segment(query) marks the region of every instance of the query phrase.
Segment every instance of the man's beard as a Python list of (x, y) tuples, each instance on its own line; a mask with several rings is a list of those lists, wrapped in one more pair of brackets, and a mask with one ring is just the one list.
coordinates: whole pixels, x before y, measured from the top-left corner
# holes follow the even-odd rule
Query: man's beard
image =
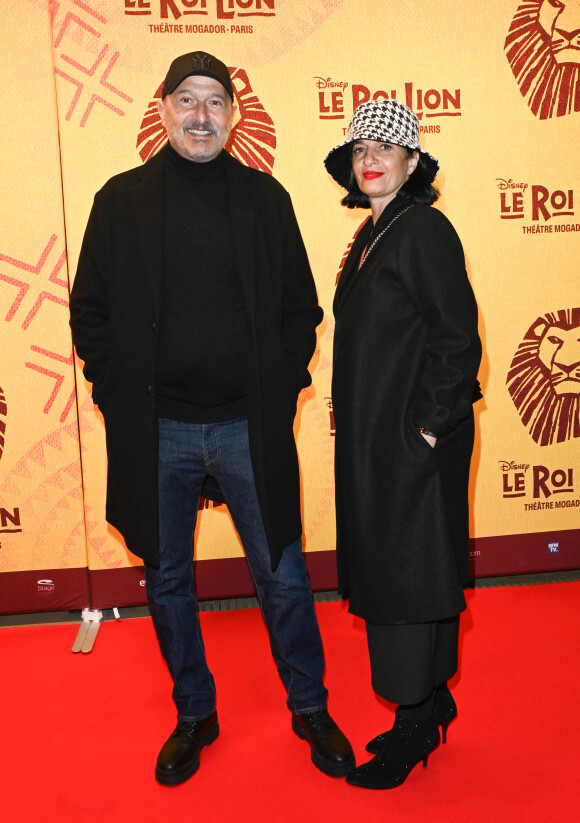
[[(202, 123), (195, 121), (191, 121), (183, 126), (183, 133), (194, 138), (194, 142), (190, 143), (187, 139), (184, 142), (184, 147), (189, 158), (194, 161), (203, 162), (215, 158), (221, 151), (227, 140), (229, 130), (222, 132), (215, 125), (208, 122)], [(206, 132), (208, 137), (211, 135), (215, 138), (208, 143), (202, 140), (195, 142), (195, 135), (188, 134), (191, 131), (199, 131)]]

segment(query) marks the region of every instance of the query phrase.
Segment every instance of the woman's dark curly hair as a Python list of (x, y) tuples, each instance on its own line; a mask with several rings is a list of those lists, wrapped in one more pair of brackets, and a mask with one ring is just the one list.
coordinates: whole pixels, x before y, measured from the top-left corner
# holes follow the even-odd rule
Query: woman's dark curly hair
[[(432, 174), (423, 155), (419, 152), (419, 161), (414, 171), (406, 182), (400, 189), (413, 203), (418, 204), (430, 205), (438, 199), (439, 191), (431, 183)], [(359, 188), (355, 178), (354, 172), (351, 168), (347, 186), (348, 194), (341, 200), (341, 204), (349, 208), (370, 208), (370, 199)], [(414, 150), (403, 146), (409, 158)]]

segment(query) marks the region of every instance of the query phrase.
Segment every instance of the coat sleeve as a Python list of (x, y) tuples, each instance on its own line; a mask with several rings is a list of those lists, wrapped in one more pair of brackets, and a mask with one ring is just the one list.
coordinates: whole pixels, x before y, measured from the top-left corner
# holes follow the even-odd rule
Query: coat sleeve
[(105, 379), (111, 348), (108, 303), (108, 234), (105, 201), (102, 191), (96, 195), (83, 240), (77, 269), (70, 300), (70, 322), (74, 342), (78, 355), (84, 362), (83, 372), (87, 380), (93, 384), (93, 400), (98, 403), (101, 396), (100, 391)]
[(316, 328), (322, 320), (323, 313), (318, 304), (317, 292), (303, 241), (289, 195), (286, 194), (283, 212), (284, 272), (284, 293), (282, 338), (291, 372), (296, 374), (299, 390), (311, 384), (311, 377), (308, 371), (308, 365), (316, 347)]
[(477, 383), (476, 379), (481, 357), (481, 344), (479, 339), (477, 306), (467, 275), (462, 245), (451, 223), (438, 210), (428, 207), (415, 207), (417, 215), (410, 231), (405, 234), (401, 252), (400, 269), (414, 305), (426, 324), (423, 367), (420, 376), (414, 409), (413, 424), (427, 428), (440, 437), (453, 430), (469, 413)]

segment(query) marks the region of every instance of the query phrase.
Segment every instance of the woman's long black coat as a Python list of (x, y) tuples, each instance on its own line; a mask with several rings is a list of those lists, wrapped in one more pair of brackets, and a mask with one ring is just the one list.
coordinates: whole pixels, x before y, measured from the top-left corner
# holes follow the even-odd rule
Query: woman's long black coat
[[(349, 594), (351, 611), (371, 622), (382, 624), (418, 623), (448, 618), (465, 608), (463, 589), (468, 565), (468, 475), (473, 442), (472, 402), (481, 352), (477, 328), (477, 307), (466, 273), (462, 246), (452, 225), (442, 213), (428, 206), (414, 205), (393, 223), (358, 271), (358, 264), (372, 227), (371, 219), (359, 232), (339, 280), (334, 303), (336, 322), (334, 345), (333, 404), (336, 427), (337, 552), (340, 590)], [(384, 227), (406, 203), (399, 194), (379, 218)], [(433, 449), (418, 431), (420, 425), (439, 435)]]

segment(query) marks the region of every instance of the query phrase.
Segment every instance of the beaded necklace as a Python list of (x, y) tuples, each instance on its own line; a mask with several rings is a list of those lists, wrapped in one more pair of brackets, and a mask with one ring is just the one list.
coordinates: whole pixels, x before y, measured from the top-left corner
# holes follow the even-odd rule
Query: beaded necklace
[(359, 271), (364, 264), (369, 255), (383, 235), (388, 231), (395, 221), (413, 206), (413, 204), (411, 204), (398, 211), (395, 215), (384, 229), (379, 232), (371, 243), (366, 249), (362, 260), (359, 266)]

